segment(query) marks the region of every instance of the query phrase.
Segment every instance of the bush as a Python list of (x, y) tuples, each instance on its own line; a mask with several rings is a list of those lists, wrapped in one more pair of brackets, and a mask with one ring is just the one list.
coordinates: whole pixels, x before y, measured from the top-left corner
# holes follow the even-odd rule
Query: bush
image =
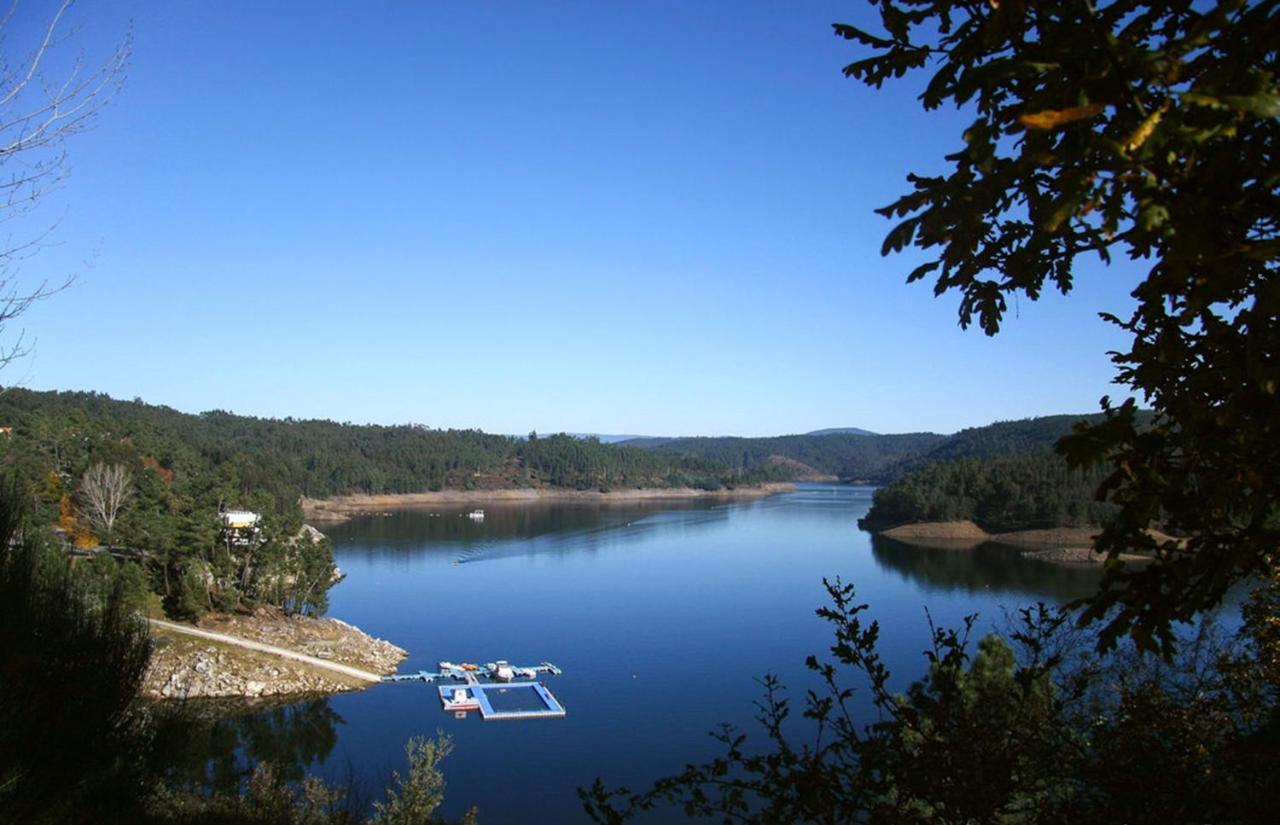
[[(976, 617), (968, 617), (962, 629), (935, 629), (926, 675), (901, 695), (889, 691), (891, 674), (878, 653), (879, 624), (864, 622), (852, 586), (828, 585), (833, 604), (817, 612), (834, 625), (833, 663), (807, 659), (825, 687), (809, 693), (804, 713), (814, 738), (798, 745), (790, 705), (776, 679), (769, 676), (759, 718), (767, 740), (764, 749), (747, 749), (747, 736), (727, 727), (715, 736), (725, 745), (725, 755), (659, 781), (642, 793), (606, 788), (601, 781), (579, 792), (589, 815), (597, 822), (619, 823), (665, 803), (687, 816), (751, 822), (1264, 822), (1274, 817), (1271, 789), (1280, 783), (1280, 582), (1271, 582), (1255, 593), (1246, 607), (1244, 627), (1232, 638), (1206, 624), (1172, 664), (1137, 652), (1098, 657), (1094, 638), (1075, 629), (1072, 614), (1044, 607), (1025, 610), (1008, 637), (986, 636), (972, 655), (968, 637)], [(866, 723), (858, 723), (855, 695), (869, 695), (874, 707)]]
[(138, 821), (147, 780), (144, 759), (148, 737), (147, 718), (137, 699), (152, 649), (147, 629), (133, 611), (132, 577), (103, 562), (78, 575), (70, 573), (65, 557), (37, 537), (23, 521), (21, 492), (12, 481), (0, 485), (0, 814), (0, 822)]
[[(374, 825), (419, 825), (435, 821), (435, 812), (443, 802), (445, 783), (438, 764), (453, 751), (453, 739), (439, 732), (434, 740), (416, 736), (408, 742), (405, 748), (409, 766), (409, 776), (403, 777), (397, 772), (393, 774), (392, 781), (386, 792), (386, 802), (375, 803)], [(473, 807), (464, 818), (464, 825), (475, 825), (477, 812)]]

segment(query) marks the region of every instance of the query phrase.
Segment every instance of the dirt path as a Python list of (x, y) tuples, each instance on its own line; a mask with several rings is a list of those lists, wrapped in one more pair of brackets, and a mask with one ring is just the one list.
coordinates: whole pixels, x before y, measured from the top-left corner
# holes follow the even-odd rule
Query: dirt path
[(205, 630), (186, 625), (155, 619), (148, 619), (153, 626), (174, 632), (237, 646), (302, 662), (312, 666), (336, 672), (369, 682), (381, 682), (381, 676), (371, 672), (304, 654), (285, 648), (253, 641), (234, 636)]

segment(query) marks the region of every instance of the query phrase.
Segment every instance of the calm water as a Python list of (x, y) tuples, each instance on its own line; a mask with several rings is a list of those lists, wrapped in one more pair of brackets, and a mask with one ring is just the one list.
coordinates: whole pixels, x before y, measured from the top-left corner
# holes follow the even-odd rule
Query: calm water
[(1097, 573), (1024, 560), (1013, 550), (990, 546), (971, 552), (924, 549), (873, 538), (855, 526), (870, 503), (871, 489), (807, 484), (797, 491), (760, 501), (724, 504), (486, 506), (485, 522), (473, 523), (455, 510), (411, 511), (355, 520), (329, 531), (346, 580), (333, 590), (330, 613), (411, 651), (401, 671), (433, 670), (437, 661), (555, 662), (565, 673), (545, 680), (569, 711), (559, 720), (481, 722), (475, 713), (460, 721), (440, 711), (435, 689), (420, 683), (379, 685), (369, 690), (221, 722), (192, 744), (195, 752), (214, 756), (211, 770), (229, 782), (235, 775), (235, 753), (276, 760), (297, 777), (307, 770), (375, 791), (395, 768), (403, 770), (403, 744), (408, 737), (444, 730), (454, 737), (457, 751), (444, 763), (448, 785), (445, 815), (456, 816), (478, 803), (482, 821), (582, 821), (575, 788), (597, 778), (634, 788), (719, 751), (707, 733), (721, 722), (734, 722), (749, 731), (763, 673), (781, 675), (798, 703), (811, 682), (803, 665), (806, 654), (826, 652), (831, 634), (813, 610), (824, 603), (823, 576), (852, 581), (882, 625), (883, 650), (903, 686), (921, 673), (928, 634), (925, 607), (941, 625), (978, 611), (983, 625), (1003, 625), (1005, 610), (1038, 601), (1059, 602), (1086, 594), (1097, 585)]

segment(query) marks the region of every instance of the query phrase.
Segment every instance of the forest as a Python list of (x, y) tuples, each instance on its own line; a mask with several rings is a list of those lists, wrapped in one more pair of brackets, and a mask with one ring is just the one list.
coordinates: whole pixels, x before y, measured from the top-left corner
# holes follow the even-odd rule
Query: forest
[(1096, 423), (1102, 420), (1101, 414), (1077, 415), (1058, 415), (996, 422), (988, 425), (960, 430), (925, 453), (905, 460), (892, 468), (894, 478), (936, 462), (967, 458), (980, 459), (1041, 453), (1052, 448), (1060, 438), (1069, 434), (1076, 423)]
[(951, 435), (928, 433), (881, 435), (864, 432), (825, 432), (762, 438), (718, 437), (659, 438), (634, 439), (623, 443), (667, 456), (715, 461), (748, 472), (771, 467), (785, 467), (793, 461), (845, 481), (887, 484), (907, 474), (938, 462), (963, 458), (982, 459), (1040, 453), (1049, 450), (1079, 422), (1097, 423), (1102, 416), (1067, 414), (1006, 421), (961, 430)]
[(876, 491), (872, 508), (858, 525), (875, 532), (905, 523), (968, 520), (993, 533), (1052, 527), (1100, 525), (1114, 514), (1115, 506), (1095, 500), (1095, 493), (1106, 474), (1100, 467), (1087, 471), (1070, 470), (1062, 457), (1050, 451), (982, 458), (962, 458), (931, 462)]
[[(667, 456), (563, 435), (517, 438), (466, 430), (436, 430), (418, 426), (353, 425), (328, 421), (255, 418), (217, 411), (191, 415), (165, 407), (84, 392), (37, 392), (12, 387), (0, 394), (0, 463), (26, 491), (35, 523), (53, 526), (69, 546), (86, 549), (104, 545), (144, 562), (145, 582), (130, 587), (158, 594), (170, 616), (190, 618), (203, 612), (269, 604), (294, 612), (323, 612), (328, 589), (338, 578), (328, 542), (303, 529), (300, 498), (350, 493), (401, 493), (427, 490), (550, 487), (602, 491), (631, 487), (692, 487), (711, 490), (782, 478), (779, 468), (732, 469), (709, 458)], [(262, 521), (250, 545), (228, 544), (218, 514), (226, 509), (261, 513)], [(117, 564), (103, 554), (93, 562), (107, 582), (116, 574), (136, 578), (136, 565)]]
[[(1059, 439), (1069, 434), (1076, 423), (1098, 424), (1103, 416), (1058, 415), (998, 423), (959, 431), (928, 452), (901, 461), (889, 471), (885, 486), (876, 491), (871, 511), (858, 523), (866, 529), (878, 531), (905, 523), (971, 520), (990, 533), (1054, 527), (1105, 526), (1119, 508), (1097, 500), (1097, 491), (1108, 474), (1100, 464), (1086, 469), (1070, 470), (1067, 460), (1053, 449)], [(1134, 418), (1141, 428), (1150, 425), (1151, 413), (1139, 410)]]
[[(1096, 490), (1106, 474), (1101, 469), (1070, 471), (1065, 459), (1053, 451), (1054, 445), (1079, 422), (1097, 424), (1102, 415), (1052, 415), (964, 429), (950, 436), (927, 433), (884, 435), (853, 433), (820, 433), (763, 438), (704, 438), (640, 439), (624, 442), (665, 456), (720, 461), (746, 472), (769, 467), (795, 474), (795, 462), (841, 479), (885, 485), (876, 492), (873, 507), (860, 524), (870, 530), (883, 530), (906, 522), (972, 520), (990, 532), (1104, 524), (1114, 513), (1116, 507), (1095, 501)], [(1140, 426), (1150, 421), (1150, 413), (1137, 413)]]
[[(853, 481), (878, 481), (891, 473), (900, 462), (922, 454), (946, 441), (948, 437), (931, 433), (884, 435), (833, 433), (825, 434), (788, 435), (762, 438), (726, 437), (702, 437), (633, 439), (622, 443), (660, 455), (688, 460), (709, 460), (728, 465), (746, 474), (787, 466), (787, 462), (798, 462), (816, 473)], [(788, 474), (795, 475), (793, 464)]]
[[(0, 465), (10, 470), (29, 493), (34, 519), (55, 527), (69, 545), (87, 549), (104, 543), (145, 560), (143, 590), (158, 594), (170, 616), (189, 618), (206, 611), (267, 604), (298, 612), (321, 612), (337, 575), (328, 543), (303, 530), (300, 497), (539, 487), (606, 491), (639, 487), (716, 489), (802, 477), (811, 472), (883, 484), (863, 525), (876, 530), (912, 521), (971, 519), (989, 531), (1103, 523), (1111, 509), (1093, 500), (1101, 474), (1071, 471), (1050, 447), (1084, 416), (1065, 415), (996, 423), (946, 436), (929, 433), (894, 435), (840, 433), (754, 438), (643, 439), (616, 445), (565, 435), (513, 437), (468, 430), (437, 430), (418, 425), (355, 425), (330, 421), (258, 418), (217, 411), (198, 414), (86, 392), (36, 392), (13, 387), (0, 395)], [(233, 548), (222, 533), (218, 512), (238, 508), (262, 514), (261, 532), (251, 548)], [(91, 493), (105, 489), (114, 471), (120, 498), (109, 514)], [(114, 563), (104, 560), (95, 563), (108, 580)], [(133, 565), (114, 565), (130, 577)]]

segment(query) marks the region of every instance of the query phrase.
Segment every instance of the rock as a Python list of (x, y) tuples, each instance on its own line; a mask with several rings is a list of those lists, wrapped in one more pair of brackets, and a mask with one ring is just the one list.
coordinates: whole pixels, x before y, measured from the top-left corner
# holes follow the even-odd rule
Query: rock
[[(166, 644), (156, 646), (144, 686), (144, 695), (159, 698), (242, 697), (250, 698), (344, 692), (368, 686), (306, 664), (247, 649), (214, 646), (184, 635), (165, 636)], [(207, 616), (200, 624), (218, 632), (279, 646), (379, 673), (393, 673), (407, 653), (389, 642), (371, 637), (346, 623), (335, 620), (285, 615), (275, 610), (258, 610), (252, 615)]]
[(319, 542), (325, 540), (326, 536), (320, 531), (312, 525), (304, 523), (298, 532), (292, 539), (290, 543), (307, 542)]
[(882, 531), (881, 535), (900, 540), (927, 539), (954, 541), (981, 542), (990, 538), (989, 534), (971, 521), (953, 521), (949, 522), (926, 522), (902, 525)]

